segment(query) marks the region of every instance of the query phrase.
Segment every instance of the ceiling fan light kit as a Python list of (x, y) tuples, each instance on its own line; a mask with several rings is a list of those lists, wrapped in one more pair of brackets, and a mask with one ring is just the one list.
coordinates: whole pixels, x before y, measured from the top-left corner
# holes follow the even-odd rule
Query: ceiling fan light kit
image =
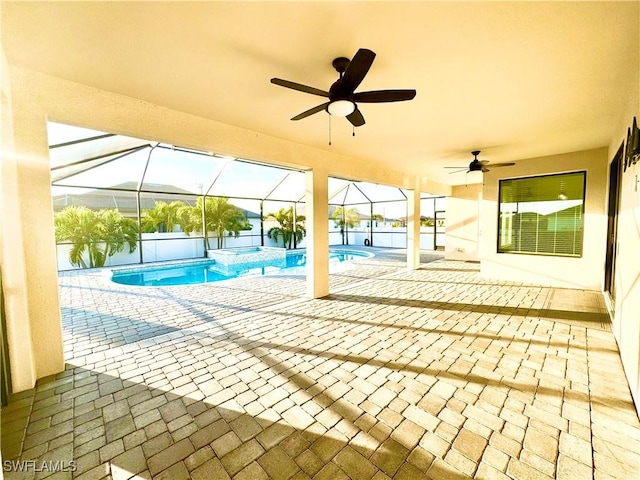
[(342, 117), (346, 117), (355, 111), (356, 107), (354, 103), (348, 100), (337, 100), (328, 104), (327, 109), (330, 114), (336, 116)]
[(413, 99), (416, 94), (416, 90), (383, 90), (354, 93), (368, 72), (375, 58), (376, 54), (371, 50), (360, 48), (351, 60), (345, 57), (338, 57), (333, 60), (332, 65), (339, 75), (339, 79), (334, 82), (328, 91), (278, 78), (272, 78), (271, 83), (287, 88), (327, 98), (329, 101), (314, 107), (293, 117), (291, 120), (297, 121), (324, 110), (334, 116), (345, 117), (355, 128), (365, 124), (365, 120), (358, 107), (358, 103), (383, 103), (405, 101)]

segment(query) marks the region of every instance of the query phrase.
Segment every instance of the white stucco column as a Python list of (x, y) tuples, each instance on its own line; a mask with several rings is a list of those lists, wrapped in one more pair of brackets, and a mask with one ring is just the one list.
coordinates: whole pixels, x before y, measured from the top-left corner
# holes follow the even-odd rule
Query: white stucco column
[(408, 191), (407, 206), (407, 268), (411, 270), (419, 269), (420, 265), (420, 192), (419, 188), (415, 188)]
[(320, 298), (329, 294), (328, 219), (328, 175), (326, 170), (315, 168), (306, 173), (306, 208), (307, 248), (307, 295), (312, 298)]
[(46, 123), (46, 116), (32, 100), (34, 93), (8, 77), (2, 76), (2, 99), (2, 177), (0, 193), (1, 232), (0, 246), (7, 329), (7, 339), (13, 391), (16, 392), (34, 387), (35, 380), (64, 370), (64, 360), (55, 245)]
[(18, 320), (28, 318), (28, 302), (26, 292), (22, 285), (26, 284), (23, 245), (23, 234), (20, 219), (20, 208), (18, 198), (18, 166), (13, 144), (13, 127), (10, 82), (6, 62), (2, 54), (2, 69), (2, 77), (0, 103), (0, 149), (0, 262), (2, 273), (2, 283), (7, 329), (5, 333), (8, 346), (8, 353), (13, 391), (19, 391), (31, 388), (36, 381), (36, 377), (30, 326), (29, 322)]

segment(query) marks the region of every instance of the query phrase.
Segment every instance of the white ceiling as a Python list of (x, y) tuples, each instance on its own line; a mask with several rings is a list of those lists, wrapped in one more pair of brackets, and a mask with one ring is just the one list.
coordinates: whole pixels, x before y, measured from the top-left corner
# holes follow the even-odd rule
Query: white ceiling
[[(447, 184), (465, 183), (465, 173), (449, 175), (444, 165), (466, 165), (471, 159), (470, 150), (482, 149), (481, 159), (499, 162), (607, 146), (626, 104), (625, 84), (638, 76), (638, 2), (252, 2), (2, 2), (2, 46), (10, 63), (270, 135), (415, 172)], [(357, 91), (416, 88), (417, 98), (408, 102), (359, 105), (367, 124), (356, 129), (356, 137), (346, 119), (332, 118), (332, 146), (328, 146), (328, 113), (322, 112), (295, 123), (289, 118), (322, 102), (323, 98), (275, 86), (269, 78), (278, 77), (326, 90), (338, 77), (330, 62), (337, 56), (352, 57), (361, 46), (378, 53), (374, 64)]]

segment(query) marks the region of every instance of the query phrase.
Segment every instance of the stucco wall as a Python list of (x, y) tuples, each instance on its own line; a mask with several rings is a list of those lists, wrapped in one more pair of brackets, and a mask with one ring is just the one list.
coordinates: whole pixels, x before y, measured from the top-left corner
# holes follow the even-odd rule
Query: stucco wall
[[(481, 217), (483, 224), (480, 237), (481, 274), (486, 277), (559, 287), (595, 290), (601, 291), (603, 286), (606, 239), (606, 229), (607, 148), (591, 150), (517, 161), (514, 167), (494, 169), (485, 174)], [(525, 177), (573, 171), (586, 171), (585, 211), (584, 222), (583, 253), (581, 258), (538, 255), (497, 253), (498, 213), (498, 183), (500, 179)]]
[(615, 294), (614, 309), (614, 332), (620, 351), (623, 364), (639, 411), (640, 411), (640, 184), (640, 162), (622, 172), (622, 184), (619, 215), (618, 221), (617, 252), (614, 289)]
[(452, 195), (447, 200), (447, 210), (445, 224), (446, 228), (445, 245), (445, 259), (454, 260), (475, 261), (479, 260), (478, 243), (480, 224), (479, 206), (482, 198), (482, 184), (473, 184), (466, 186), (457, 186), (452, 188)]
[[(635, 402), (637, 410), (640, 414), (640, 161), (622, 173), (619, 210), (615, 270), (613, 311), (614, 309), (613, 329), (620, 351), (622, 362)], [(622, 142), (626, 141), (627, 129), (632, 123), (634, 116), (640, 120), (640, 59), (636, 58), (636, 78), (629, 79), (629, 89), (624, 91), (627, 107), (624, 115), (620, 118), (616, 130), (616, 135), (608, 148), (608, 162), (613, 159)], [(637, 40), (640, 46), (640, 32)]]

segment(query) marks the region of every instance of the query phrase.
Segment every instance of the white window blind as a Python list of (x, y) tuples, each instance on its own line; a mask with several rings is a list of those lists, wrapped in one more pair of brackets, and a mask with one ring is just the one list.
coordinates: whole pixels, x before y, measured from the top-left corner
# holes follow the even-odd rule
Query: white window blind
[(500, 181), (499, 206), (498, 252), (570, 256), (582, 256), (585, 183), (587, 172), (573, 172), (571, 173), (504, 180)]

